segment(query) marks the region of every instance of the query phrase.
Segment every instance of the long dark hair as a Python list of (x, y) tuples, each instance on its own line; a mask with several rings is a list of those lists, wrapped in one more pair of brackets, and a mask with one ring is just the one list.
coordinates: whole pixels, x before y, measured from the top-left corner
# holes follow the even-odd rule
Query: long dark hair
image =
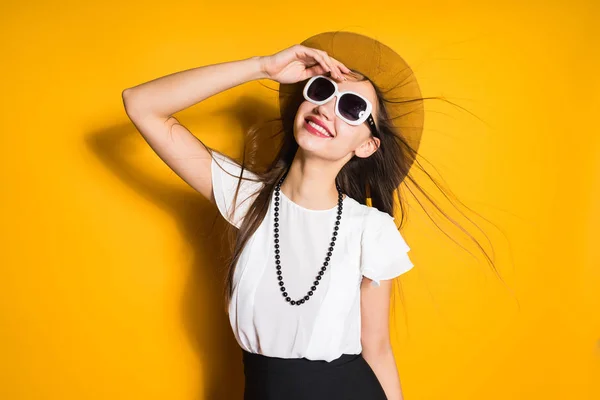
[[(479, 241), (437, 205), (433, 198), (416, 180), (413, 175), (415, 168), (424, 174), (448, 200), (452, 198), (468, 209), (448, 190), (443, 187), (422, 165), (417, 149), (412, 148), (389, 116), (387, 104), (413, 102), (418, 105), (425, 100), (435, 99), (449, 101), (439, 97), (422, 97), (417, 99), (401, 100), (386, 98), (386, 94), (366, 76), (358, 71), (353, 70), (351, 75), (358, 81), (369, 81), (374, 87), (377, 97), (379, 111), (376, 120), (380, 148), (367, 158), (353, 157), (343, 166), (336, 177), (336, 182), (346, 194), (358, 202), (378, 209), (400, 220), (398, 230), (403, 227), (407, 218), (407, 203), (402, 191), (407, 190), (417, 201), (429, 217), (435, 222), (425, 207), (418, 199), (417, 193), (421, 195), (442, 215), (470, 238), (499, 276), (493, 259)], [(279, 139), (275, 156), (265, 168), (258, 168), (257, 153), (258, 149), (260, 125), (254, 126), (246, 132), (246, 138), (244, 142), (243, 159), (238, 161), (243, 170), (251, 171), (257, 179), (243, 177), (239, 179), (233, 204), (238, 204), (237, 197), (243, 178), (263, 183), (247, 212), (239, 229), (229, 224), (224, 232), (230, 245), (230, 252), (226, 260), (226, 274), (223, 291), (226, 311), (232, 296), (234, 269), (244, 247), (266, 216), (276, 184), (290, 167), (298, 148), (294, 135), (294, 123), (297, 110), (304, 100), (301, 91), (296, 91), (281, 113), (280, 117), (266, 122), (277, 124), (273, 139)], [(402, 290), (399, 280), (395, 279), (392, 302), (398, 292), (402, 297)], [(235, 207), (231, 213), (235, 214)]]

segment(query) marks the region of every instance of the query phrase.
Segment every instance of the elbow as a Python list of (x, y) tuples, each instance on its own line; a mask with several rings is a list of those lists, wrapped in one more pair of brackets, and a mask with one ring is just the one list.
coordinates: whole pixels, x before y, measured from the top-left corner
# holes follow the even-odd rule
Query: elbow
[(131, 88), (127, 88), (122, 91), (122, 101), (125, 108), (127, 109), (127, 107), (131, 105), (132, 90)]
[(128, 88), (122, 91), (122, 100), (125, 111), (127, 115), (131, 118), (137, 113), (139, 108), (135, 101), (133, 97), (133, 88)]
[(361, 345), (363, 354), (366, 356), (379, 356), (387, 354), (392, 351), (392, 347), (389, 338), (383, 338), (375, 340), (362, 341)]

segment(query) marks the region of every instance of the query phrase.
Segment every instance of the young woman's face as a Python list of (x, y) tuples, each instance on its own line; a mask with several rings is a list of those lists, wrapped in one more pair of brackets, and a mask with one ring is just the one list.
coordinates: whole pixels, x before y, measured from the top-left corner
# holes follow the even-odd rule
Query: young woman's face
[[(380, 139), (371, 138), (371, 132), (366, 122), (357, 126), (346, 123), (335, 114), (335, 103), (338, 97), (334, 97), (328, 103), (317, 105), (305, 100), (298, 108), (294, 123), (294, 135), (297, 143), (305, 152), (314, 154), (326, 159), (337, 160), (355, 155), (362, 157), (366, 157), (376, 150)], [(349, 91), (357, 92), (367, 98), (373, 105), (373, 118), (377, 120), (378, 107), (376, 93), (373, 87), (369, 81), (358, 81), (347, 75), (348, 81), (337, 81), (340, 92)], [(316, 132), (308, 124), (309, 119), (322, 126), (331, 133), (332, 137), (324, 137)]]

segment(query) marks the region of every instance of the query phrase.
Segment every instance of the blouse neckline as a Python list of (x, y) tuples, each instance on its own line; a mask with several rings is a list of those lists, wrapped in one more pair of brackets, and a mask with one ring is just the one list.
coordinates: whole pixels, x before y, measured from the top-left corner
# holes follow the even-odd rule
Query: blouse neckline
[[(311, 213), (324, 213), (331, 212), (335, 210), (337, 210), (338, 206), (337, 204), (333, 207), (329, 209), (318, 210), (306, 208), (294, 202), (285, 195), (282, 190), (280, 190), (280, 194), (282, 198), (294, 207), (295, 207), (303, 211)], [(345, 205), (348, 198), (348, 194), (345, 194), (342, 200), (342, 205)]]

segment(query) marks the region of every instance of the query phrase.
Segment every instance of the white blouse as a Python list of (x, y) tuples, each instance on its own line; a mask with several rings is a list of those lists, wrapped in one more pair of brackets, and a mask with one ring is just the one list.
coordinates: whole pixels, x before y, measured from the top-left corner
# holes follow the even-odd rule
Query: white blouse
[[(237, 341), (244, 350), (273, 357), (332, 361), (343, 354), (358, 354), (362, 351), (361, 340), (360, 287), (362, 276), (369, 277), (377, 287), (380, 280), (392, 279), (414, 267), (407, 254), (410, 249), (395, 225), (393, 217), (375, 208), (364, 205), (346, 195), (343, 201), (343, 209), (336, 241), (328, 266), (310, 300), (299, 306), (291, 306), (283, 296), (277, 279), (274, 254), (274, 202), (272, 198), (267, 214), (257, 230), (248, 241), (236, 265), (233, 277), (233, 294), (228, 308), (230, 323)], [(304, 297), (310, 289), (325, 260), (333, 233), (337, 214), (337, 206), (327, 210), (311, 210), (294, 203), (280, 191), (279, 212), (279, 239), (282, 276), (288, 296), (295, 300)], [(213, 149), (213, 160), (211, 165), (213, 190), (217, 206), (222, 216), (230, 223), (239, 228), (244, 216), (262, 183), (243, 180), (237, 199), (238, 209), (233, 217), (229, 215), (240, 171), (239, 164)], [(254, 177), (253, 173), (245, 169), (243, 177)], [(216, 165), (215, 158), (224, 169), (235, 176), (229, 175)]]

